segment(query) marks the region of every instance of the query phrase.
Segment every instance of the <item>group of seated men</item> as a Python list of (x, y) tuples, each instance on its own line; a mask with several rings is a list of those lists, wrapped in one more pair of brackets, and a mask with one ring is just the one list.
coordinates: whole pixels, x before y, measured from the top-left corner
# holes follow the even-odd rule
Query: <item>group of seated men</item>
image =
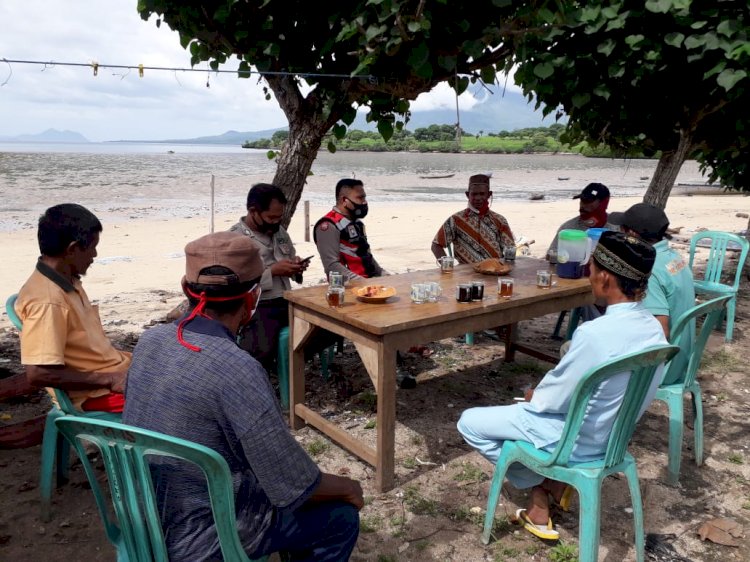
[[(63, 204), (49, 208), (39, 220), (38, 238), (41, 255), (34, 271), (19, 293), (15, 309), (22, 321), (21, 356), (29, 379), (34, 385), (64, 389), (78, 409), (123, 412), (123, 422), (201, 443), (219, 452), (228, 461), (235, 485), (236, 513), (240, 538), (250, 558), (282, 550), (292, 560), (347, 560), (357, 541), (363, 494), (358, 481), (321, 472), (289, 432), (264, 367), (272, 367), (279, 330), (289, 322), (283, 292), (300, 280), (310, 261), (297, 258), (291, 238), (280, 224), (286, 200), (281, 190), (270, 184), (258, 184), (248, 192), (247, 213), (228, 231), (204, 236), (186, 245), (182, 288), (191, 306), (172, 324), (159, 325), (144, 332), (132, 354), (115, 349), (103, 330), (96, 306), (91, 304), (80, 282), (97, 254), (102, 223), (81, 205)], [(694, 304), (691, 275), (682, 257), (668, 246), (668, 221), (661, 208), (639, 203), (624, 212), (619, 232), (605, 232), (593, 254), (590, 280), (594, 298), (607, 312), (576, 331), (569, 351), (522, 404), (466, 410), (457, 427), (466, 441), (493, 463), (505, 439), (524, 439), (541, 448), (555, 447), (578, 376), (605, 360), (667, 340), (672, 320)], [(202, 474), (183, 466), (157, 472), (156, 489), (171, 559), (209, 560), (220, 555)], [(385, 274), (370, 252), (363, 221), (369, 209), (362, 181), (345, 178), (336, 185), (336, 206), (315, 224), (314, 237), (326, 272), (339, 271), (351, 280)], [(431, 248), (437, 257), (451, 244), (458, 260), (468, 262), (502, 256), (503, 247), (515, 243), (506, 219), (489, 209), (492, 194), (487, 175), (470, 177), (467, 208), (449, 217), (436, 235)], [(530, 505), (518, 515), (527, 529), (550, 529), (548, 495), (561, 502), (566, 487), (525, 471), (512, 471), (508, 477), (515, 486), (532, 488)], [(579, 227), (607, 224), (608, 189), (593, 183), (581, 192)], [(573, 456), (591, 459), (602, 452), (602, 432), (585, 431)], [(614, 382), (596, 418), (606, 421), (625, 391), (621, 382)]]

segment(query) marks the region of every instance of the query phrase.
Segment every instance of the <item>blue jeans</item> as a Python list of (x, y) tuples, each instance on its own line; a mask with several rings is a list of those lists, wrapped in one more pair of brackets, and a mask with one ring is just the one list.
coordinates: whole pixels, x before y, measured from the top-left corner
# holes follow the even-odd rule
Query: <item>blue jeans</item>
[(293, 511), (283, 511), (277, 512), (272, 523), (255, 552), (248, 554), (252, 559), (276, 552), (282, 553), (282, 559), (295, 562), (340, 562), (348, 560), (357, 540), (359, 532), (359, 515), (357, 509), (351, 504), (341, 501), (307, 503)]

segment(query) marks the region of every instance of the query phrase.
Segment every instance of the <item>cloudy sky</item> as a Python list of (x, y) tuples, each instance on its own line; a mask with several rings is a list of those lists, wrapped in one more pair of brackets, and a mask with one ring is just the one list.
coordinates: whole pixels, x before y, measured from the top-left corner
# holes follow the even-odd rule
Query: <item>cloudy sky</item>
[[(95, 77), (92, 68), (61, 66), (48, 67), (17, 63), (6, 63), (1, 59), (132, 65), (190, 68), (189, 54), (180, 47), (177, 34), (164, 25), (159, 30), (153, 20), (145, 23), (138, 15), (135, 0), (0, 0), (0, 136), (38, 133), (50, 128), (78, 131), (91, 141), (130, 139), (152, 140), (220, 134), (228, 130), (251, 131), (287, 126), (285, 117), (274, 101), (266, 101), (260, 85), (254, 79), (240, 80), (233, 74), (147, 71), (141, 79), (136, 71), (101, 69)], [(441, 108), (455, 108), (454, 92), (444, 84), (422, 96), (412, 103), (413, 112)], [(463, 94), (460, 99), (461, 111), (468, 111), (478, 103), (470, 94)], [(230, 62), (225, 68), (235, 69)]]

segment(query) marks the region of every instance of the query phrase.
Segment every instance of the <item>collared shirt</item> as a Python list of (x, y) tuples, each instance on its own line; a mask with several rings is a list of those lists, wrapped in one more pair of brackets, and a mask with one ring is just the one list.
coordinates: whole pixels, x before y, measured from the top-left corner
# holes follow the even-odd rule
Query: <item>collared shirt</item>
[[(567, 229), (585, 231), (592, 227), (581, 219), (579, 215), (568, 220), (561, 224), (556, 233), (548, 249), (547, 254), (552, 251), (556, 251), (558, 246), (558, 235), (561, 230)], [(614, 231), (621, 231), (621, 226), (606, 222), (603, 228)]]
[[(20, 290), (16, 303), (16, 311), (23, 324), (20, 338), (21, 348), (21, 361), (23, 365), (62, 366), (81, 372), (113, 372), (126, 371), (130, 365), (131, 353), (116, 350), (104, 332), (96, 305), (91, 304), (79, 279), (73, 279), (72, 283), (40, 260), (35, 270)], [(108, 387), (101, 389), (76, 390), (66, 391), (76, 409), (87, 399), (110, 394)]]
[[(278, 510), (295, 510), (306, 501), (320, 482), (320, 470), (289, 432), (267, 375), (259, 363), (235, 344), (234, 337), (220, 322), (197, 316), (185, 326), (183, 336), (186, 341), (201, 348), (200, 352), (191, 351), (177, 341), (177, 323), (157, 326), (145, 331), (136, 346), (127, 382), (123, 422), (199, 443), (214, 450), (227, 460), (232, 477), (239, 537), (246, 551), (253, 553)], [(194, 465), (161, 457), (150, 463), (170, 559), (200, 561), (220, 558), (219, 546), (211, 513), (205, 477)]]
[(262, 295), (260, 300), (269, 300), (275, 298), (282, 297), (285, 290), (291, 289), (291, 282), (289, 277), (283, 276), (272, 276), (270, 267), (281, 260), (294, 260), (296, 255), (294, 247), (287, 231), (282, 227), (271, 236), (259, 233), (249, 228), (244, 221), (242, 216), (239, 221), (228, 230), (240, 233), (251, 238), (260, 249), (260, 255), (265, 267), (261, 280)]
[[(648, 283), (647, 293), (642, 304), (656, 316), (668, 316), (670, 332), (673, 328), (676, 320), (684, 313), (695, 306), (695, 296), (693, 275), (686, 261), (680, 253), (670, 247), (668, 240), (663, 240), (652, 245), (656, 251), (655, 262)], [(695, 321), (693, 321), (676, 344), (680, 346), (681, 351), (669, 364), (664, 382), (670, 384), (684, 376), (687, 366), (695, 335)]]
[(453, 251), (456, 258), (462, 263), (475, 263), (490, 258), (503, 258), (503, 248), (515, 246), (514, 238), (506, 219), (497, 213), (489, 211), (483, 216), (475, 209), (468, 207), (466, 209), (455, 214), (448, 218), (438, 231), (433, 242), (445, 248), (453, 244)]
[[(627, 302), (608, 306), (603, 316), (583, 324), (575, 331), (570, 348), (555, 368), (549, 371), (534, 390), (532, 400), (519, 408), (520, 421), (532, 436), (535, 447), (544, 448), (553, 445), (559, 441), (573, 394), (582, 375), (603, 363), (648, 347), (667, 343), (661, 325), (641, 303)], [(602, 441), (602, 436), (610, 433), (614, 419), (625, 392), (631, 374), (624, 372), (612, 376), (602, 383), (590, 400), (571, 458), (575, 461), (584, 461), (601, 457), (607, 443)], [(662, 379), (663, 366), (659, 366), (639, 415), (643, 413), (652, 400)]]

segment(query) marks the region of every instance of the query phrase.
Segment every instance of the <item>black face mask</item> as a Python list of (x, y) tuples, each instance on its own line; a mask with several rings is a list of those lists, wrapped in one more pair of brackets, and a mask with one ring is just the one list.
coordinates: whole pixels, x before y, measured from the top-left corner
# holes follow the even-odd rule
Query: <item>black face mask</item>
[(356, 203), (350, 199), (346, 199), (353, 205), (353, 209), (351, 211), (352, 215), (356, 218), (362, 219), (366, 217), (368, 213), (369, 208), (367, 203), (360, 204)]
[(278, 232), (282, 223), (272, 223), (266, 222), (258, 213), (258, 219), (255, 221), (258, 231), (272, 235)]

